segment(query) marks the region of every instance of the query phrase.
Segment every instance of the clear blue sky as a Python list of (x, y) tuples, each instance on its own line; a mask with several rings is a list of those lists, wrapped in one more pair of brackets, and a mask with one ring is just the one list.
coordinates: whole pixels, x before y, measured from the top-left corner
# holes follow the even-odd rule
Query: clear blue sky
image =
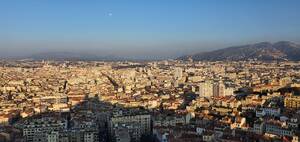
[(135, 58), (167, 58), (197, 52), (211, 50), (228, 46), (266, 41), (271, 41), (288, 40), (300, 43), (300, 0), (79, 0), (0, 0), (0, 56), (15, 56), (28, 55), (41, 52), (56, 51), (90, 52), (96, 54), (114, 55)]

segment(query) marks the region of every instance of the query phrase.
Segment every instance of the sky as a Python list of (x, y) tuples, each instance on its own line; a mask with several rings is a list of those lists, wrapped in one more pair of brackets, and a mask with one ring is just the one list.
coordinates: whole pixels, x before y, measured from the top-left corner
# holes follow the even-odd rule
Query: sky
[(273, 42), (285, 40), (300, 43), (300, 0), (0, 0), (0, 57), (19, 57), (48, 52), (66, 52), (89, 53), (101, 56), (115, 56), (136, 59), (158, 59), (173, 58), (184, 55), (198, 52), (209, 51), (226, 47), (245, 44), (267, 41)]

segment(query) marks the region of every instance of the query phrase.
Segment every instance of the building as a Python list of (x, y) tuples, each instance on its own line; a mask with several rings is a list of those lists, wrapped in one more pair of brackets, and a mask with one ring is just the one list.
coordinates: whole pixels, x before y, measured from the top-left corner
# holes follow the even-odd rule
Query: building
[(292, 94), (289, 94), (285, 97), (284, 102), (284, 106), (288, 108), (299, 108), (300, 106), (300, 96)]
[(207, 80), (205, 81), (200, 83), (199, 86), (199, 93), (201, 96), (208, 97), (212, 97), (225, 96), (229, 96), (233, 95), (234, 91), (234, 88), (226, 86), (223, 82), (215, 82), (211, 80)]
[(118, 125), (114, 126), (114, 139), (112, 139), (112, 141), (119, 142), (126, 142), (135, 141), (139, 141), (140, 137), (138, 136), (140, 135), (139, 130), (139, 125), (131, 124), (126, 126), (125, 124), (121, 125)]
[(280, 108), (271, 108), (265, 107), (267, 108), (261, 108), (257, 110), (256, 111), (256, 117), (273, 116), (279, 116), (281, 111), (280, 112)]
[(200, 96), (207, 97), (212, 97), (214, 94), (214, 86), (213, 81), (209, 80), (204, 81), (206, 82), (201, 82), (199, 85), (199, 92)]
[(280, 136), (293, 136), (293, 131), (287, 127), (284, 127), (282, 123), (281, 125), (281, 122), (275, 121), (271, 121), (273, 120), (266, 122), (265, 125), (265, 133), (272, 134)]
[(174, 69), (174, 77), (177, 81), (177, 79), (181, 79), (183, 75), (183, 71), (182, 68), (177, 67), (177, 68)]
[[(29, 142), (42, 141), (47, 140), (47, 133), (52, 133), (50, 132), (62, 130), (67, 128), (67, 121), (63, 119), (58, 119), (60, 120), (50, 117), (49, 118), (45, 117), (47, 118), (35, 119), (31, 120), (26, 122), (23, 126), (23, 135), (25, 138), (27, 142)], [(54, 136), (50, 138), (52, 142), (53, 140), (54, 142), (55, 137)]]
[(112, 142), (116, 140), (116, 130), (117, 132), (120, 128), (118, 127), (126, 127), (129, 132), (131, 141), (140, 141), (141, 136), (144, 135), (150, 135), (152, 130), (151, 121), (151, 116), (149, 113), (142, 110), (136, 109), (138, 110), (132, 109), (128, 109), (130, 110), (119, 110), (115, 112), (114, 111), (111, 117), (110, 117), (108, 122), (109, 124), (109, 131), (111, 138)]
[(260, 135), (264, 133), (265, 131), (265, 123), (259, 120), (257, 121), (253, 124), (253, 132), (257, 134), (261, 134)]
[(53, 131), (49, 133), (46, 134), (46, 142), (95, 142), (99, 141), (98, 132), (99, 131), (93, 130), (82, 129), (80, 130), (69, 130), (57, 131)]

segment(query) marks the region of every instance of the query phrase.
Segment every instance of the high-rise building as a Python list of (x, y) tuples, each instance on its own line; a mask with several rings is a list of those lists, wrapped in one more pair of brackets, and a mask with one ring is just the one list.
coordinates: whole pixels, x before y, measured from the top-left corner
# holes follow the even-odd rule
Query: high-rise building
[(234, 88), (228, 87), (227, 88), (223, 82), (215, 82), (211, 80), (207, 80), (205, 81), (200, 83), (199, 86), (199, 93), (201, 96), (208, 97), (226, 96), (232, 95), (234, 90)]
[(211, 80), (206, 80), (208, 81), (202, 82), (200, 83), (199, 88), (199, 92), (200, 96), (207, 97), (213, 97), (220, 96), (220, 89), (222, 89), (223, 89), (221, 85), (221, 88), (220, 88), (220, 84), (217, 82), (215, 82)]
[(199, 92), (200, 96), (207, 97), (212, 97), (214, 92), (214, 88), (213, 90), (214, 86), (213, 81), (209, 80), (204, 81), (206, 82), (201, 82), (199, 85)]
[(174, 69), (174, 78), (177, 79), (181, 79), (183, 75), (183, 71), (182, 68), (177, 67), (177, 68)]
[(216, 82), (214, 83), (213, 84), (213, 96), (215, 97), (219, 96), (220, 92), (220, 84)]
[(218, 96), (225, 96), (225, 88), (226, 90), (225, 85), (222, 81), (220, 84), (219, 82), (219, 86), (218, 89), (219, 91), (218, 94), (219, 92)]

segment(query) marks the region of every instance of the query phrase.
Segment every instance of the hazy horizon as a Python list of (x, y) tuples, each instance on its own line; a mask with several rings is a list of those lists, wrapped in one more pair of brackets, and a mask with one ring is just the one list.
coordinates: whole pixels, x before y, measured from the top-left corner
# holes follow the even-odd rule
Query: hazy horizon
[(272, 42), (283, 41), (292, 41), (298, 43), (300, 42), (300, 1), (294, 0), (267, 0), (263, 1), (259, 0), (190, 0), (186, 1), (180, 0), (153, 0), (149, 1), (129, 0), (120, 1), (116, 0), (90, 1), (45, 0), (45, 1), (30, 0), (26, 1), (17, 0), (0, 2), (0, 58), (15, 57), (24, 57), (39, 53), (52, 52), (68, 52), (83, 53), (104, 56), (115, 56), (124, 58), (139, 59), (161, 59), (172, 58), (197, 52), (207, 51), (232, 46), (248, 44), (266, 41)]

